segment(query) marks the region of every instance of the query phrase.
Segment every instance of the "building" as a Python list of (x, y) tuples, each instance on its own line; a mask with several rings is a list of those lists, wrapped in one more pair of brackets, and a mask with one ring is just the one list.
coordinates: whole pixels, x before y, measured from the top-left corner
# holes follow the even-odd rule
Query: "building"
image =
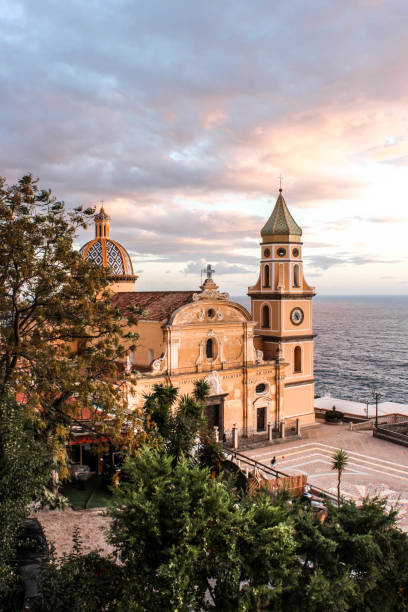
[(228, 294), (220, 291), (213, 279), (211, 266), (207, 266), (207, 277), (198, 291), (134, 291), (136, 278), (128, 252), (119, 244), (109, 238), (109, 218), (103, 209), (95, 216), (95, 238), (81, 248), (84, 257), (112, 270), (112, 299), (122, 312), (136, 305), (144, 309), (137, 328), (139, 336), (137, 349), (128, 356), (128, 365), (138, 369), (137, 390), (130, 403), (136, 406), (143, 404), (145, 394), (152, 392), (154, 384), (171, 384), (179, 388), (181, 394), (191, 393), (197, 380), (205, 379), (209, 383), (210, 391), (206, 412), (210, 425), (218, 426), (221, 436), (227, 436), (235, 426), (242, 436), (260, 436), (273, 431), (282, 433), (296, 418), (301, 426), (314, 423), (313, 333), (312, 328), (312, 301), (315, 291), (303, 278), (301, 230), (292, 217), (280, 190), (274, 210), (262, 230), (260, 269), (258, 281), (248, 291), (251, 301), (251, 314), (240, 304), (230, 301)]

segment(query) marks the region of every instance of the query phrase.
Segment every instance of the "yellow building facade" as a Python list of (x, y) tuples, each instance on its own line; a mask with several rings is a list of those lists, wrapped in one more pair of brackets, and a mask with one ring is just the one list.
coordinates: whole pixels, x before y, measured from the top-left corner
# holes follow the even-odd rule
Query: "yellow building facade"
[(128, 356), (128, 366), (138, 370), (136, 394), (128, 399), (131, 406), (143, 406), (145, 393), (151, 393), (155, 384), (171, 384), (178, 388), (180, 395), (191, 393), (197, 380), (206, 380), (210, 388), (206, 414), (210, 425), (218, 427), (221, 438), (228, 439), (233, 429), (242, 437), (260, 438), (266, 435), (283, 435), (289, 424), (307, 425), (314, 422), (314, 406), (312, 303), (314, 288), (308, 285), (303, 276), (301, 230), (292, 218), (280, 191), (274, 210), (261, 232), (262, 237), (259, 279), (249, 290), (252, 312), (230, 300), (228, 294), (220, 291), (213, 279), (211, 266), (207, 266), (207, 277), (198, 291), (170, 291), (140, 292), (134, 290), (135, 278), (130, 258), (125, 249), (109, 238), (109, 218), (103, 210), (95, 216), (95, 239), (82, 247), (83, 256), (112, 270), (112, 299), (122, 312), (136, 305), (144, 309), (136, 330), (139, 335), (137, 349)]

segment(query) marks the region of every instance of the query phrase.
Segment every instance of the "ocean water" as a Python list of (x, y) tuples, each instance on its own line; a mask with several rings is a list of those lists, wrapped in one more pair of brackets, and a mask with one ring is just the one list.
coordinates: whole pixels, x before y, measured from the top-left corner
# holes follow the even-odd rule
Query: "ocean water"
[[(408, 296), (316, 296), (313, 301), (314, 333), (318, 334), (315, 340), (315, 393), (321, 395), (325, 395), (364, 402), (371, 399), (372, 390), (376, 389), (383, 394), (381, 401), (389, 401), (408, 403)], [(248, 308), (249, 298), (234, 298)]]

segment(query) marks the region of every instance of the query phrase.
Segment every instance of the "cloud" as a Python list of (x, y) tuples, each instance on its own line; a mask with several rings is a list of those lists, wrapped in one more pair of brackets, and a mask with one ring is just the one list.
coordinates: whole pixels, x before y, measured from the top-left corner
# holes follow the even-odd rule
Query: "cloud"
[[(403, 103), (406, 92), (403, 63), (392, 65), (393, 57), (406, 57), (408, 46), (401, 23), (394, 17), (405, 8), (399, 1), (391, 12), (384, 7), (346, 1), (340, 7), (307, 6), (295, 0), (296, 10), (258, 0), (256, 11), (242, 0), (219, 7), (214, 3), (202, 5), (181, 0), (171, 15), (167, 3), (161, 0), (143, 8), (123, 0), (107, 0), (99, 10), (76, 0), (56, 10), (46, 0), (9, 2), (1, 39), (3, 63), (2, 104), (4, 117), (0, 163), (12, 177), (30, 168), (67, 199), (111, 197), (178, 191), (216, 195), (221, 192), (264, 195), (276, 190), (277, 176), (283, 168), (284, 184), (302, 207), (320, 200), (346, 198), (358, 194), (363, 181), (333, 172), (364, 140), (371, 146), (373, 121), (381, 132), (399, 117), (379, 116), (377, 100)], [(276, 53), (276, 40), (285, 35), (285, 52)], [(361, 54), (361, 42), (359, 32), (364, 39), (365, 53)]]
[(311, 256), (305, 258), (312, 268), (319, 268), (323, 270), (326, 270), (334, 266), (342, 264), (347, 263), (343, 258), (324, 255), (317, 255)]
[[(213, 264), (213, 268), (215, 268), (215, 273), (219, 275), (236, 274), (244, 274), (253, 273), (253, 270), (245, 267), (241, 265), (235, 265), (225, 261), (223, 261)], [(206, 266), (208, 262), (202, 259), (201, 260), (189, 262), (184, 271), (185, 274), (199, 274), (205, 271)]]
[(390, 216), (384, 217), (368, 217), (356, 216), (352, 218), (358, 221), (360, 221), (374, 223), (385, 224), (400, 223), (405, 222), (408, 220), (405, 218), (398, 218)]
[(312, 268), (316, 268), (324, 270), (340, 265), (353, 265), (360, 266), (368, 264), (395, 264), (404, 263), (404, 260), (400, 259), (398, 260), (382, 259), (375, 256), (365, 255), (357, 255), (341, 253), (333, 256), (327, 255), (318, 255), (306, 256), (305, 259)]
[[(220, 211), (203, 208), (186, 208), (176, 203), (168, 204), (166, 208), (157, 204), (140, 205), (137, 203), (117, 202), (113, 205), (105, 206), (111, 217), (110, 233), (112, 238), (123, 244), (129, 252), (134, 262), (159, 261), (176, 261), (187, 262), (191, 260), (208, 259), (234, 264), (249, 265), (256, 265), (258, 261), (256, 257), (261, 228), (266, 219), (259, 216), (243, 213), (239, 211)], [(81, 235), (82, 242), (89, 240), (89, 231)]]
[[(97, 5), (76, 0), (58, 5), (47, 0), (4, 0), (0, 28), (0, 51), (3, 62), (0, 72), (0, 166), (11, 183), (29, 170), (71, 206), (107, 200), (115, 237), (129, 249), (135, 262), (149, 261), (192, 262), (205, 258), (235, 267), (257, 265), (259, 231), (272, 208), (282, 172), (284, 194), (290, 207), (319, 210), (319, 227), (351, 232), (352, 214), (335, 208), (359, 200), (371, 223), (398, 223), (397, 203), (388, 201), (385, 215), (374, 211), (367, 193), (379, 172), (392, 172), (407, 163), (408, 139), (406, 120), (408, 93), (405, 59), (408, 55), (408, 40), (405, 30), (408, 6), (405, 0), (346, 0), (336, 3), (301, 1), (271, 3), (265, 0), (199, 3), (179, 0), (174, 7), (164, 0), (141, 4), (122, 0), (107, 0)], [(353, 260), (321, 255), (315, 262), (326, 269)], [(331, 246), (318, 238), (306, 246), (317, 249)], [(332, 219), (343, 211), (345, 218)]]

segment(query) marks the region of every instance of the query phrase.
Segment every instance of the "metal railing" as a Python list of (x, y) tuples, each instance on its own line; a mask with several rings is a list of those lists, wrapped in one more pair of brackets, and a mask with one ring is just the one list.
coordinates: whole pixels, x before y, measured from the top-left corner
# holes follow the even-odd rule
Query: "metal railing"
[[(407, 433), (398, 430), (392, 427), (396, 424), (387, 423), (380, 427), (374, 427), (374, 436), (376, 432), (377, 432), (385, 436), (389, 439), (393, 438), (401, 441), (408, 445), (408, 437)], [(408, 422), (407, 424), (407, 430), (408, 428)]]
[[(235, 450), (232, 450), (224, 446), (224, 456), (231, 461), (233, 461), (243, 472), (243, 469), (249, 471), (249, 468), (256, 469), (266, 475), (276, 478), (287, 478), (291, 476), (290, 474), (259, 462), (254, 459), (243, 454)], [(328, 491), (322, 488), (310, 483), (311, 490), (320, 496), (328, 498), (333, 504), (337, 505), (337, 497)]]
[(228, 459), (232, 461), (237, 464), (240, 469), (245, 468), (257, 469), (261, 472), (265, 473), (265, 475), (273, 476), (274, 478), (283, 477), (288, 477), (289, 474), (257, 461), (235, 450), (228, 448), (227, 449), (224, 444), (224, 456)]

